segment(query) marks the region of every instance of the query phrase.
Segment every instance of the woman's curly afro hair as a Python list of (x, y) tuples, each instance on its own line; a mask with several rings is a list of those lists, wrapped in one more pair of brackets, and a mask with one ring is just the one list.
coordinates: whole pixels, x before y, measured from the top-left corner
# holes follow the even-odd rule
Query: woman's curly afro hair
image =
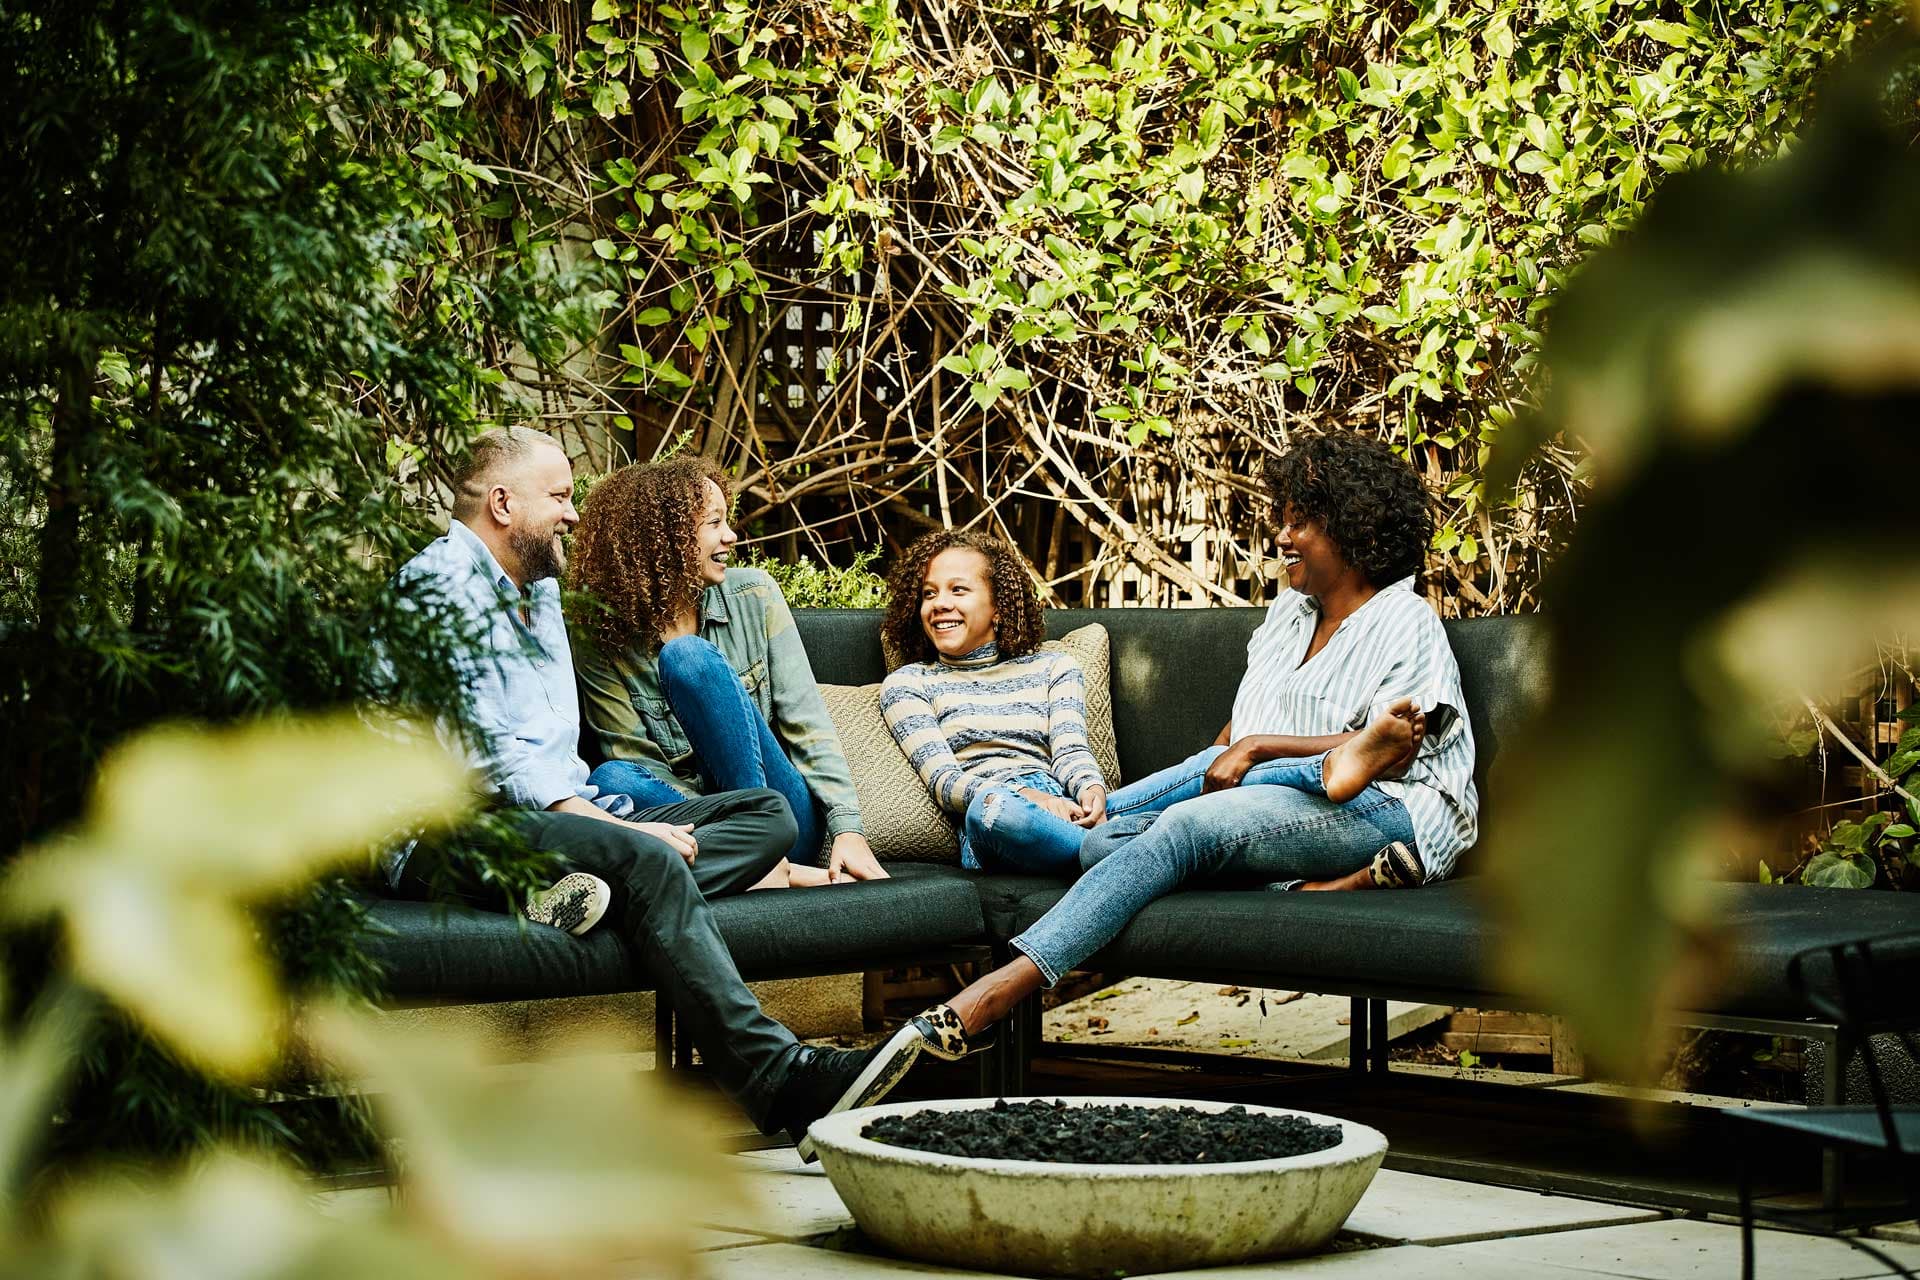
[(1001, 658), (1019, 657), (1034, 652), (1045, 639), (1043, 617), (1030, 569), (1016, 550), (998, 538), (975, 532), (942, 529), (927, 533), (907, 546), (888, 576), (889, 605), (881, 626), (882, 645), (890, 669), (912, 662), (934, 662), (939, 657), (920, 620), (920, 607), (923, 585), (929, 563), (944, 551), (956, 548), (974, 550), (987, 559), (991, 601), (998, 614), (995, 639)]
[(706, 500), (704, 481), (716, 485), (725, 501), (731, 498), (727, 475), (711, 459), (698, 455), (680, 455), (662, 462), (630, 465), (617, 469), (594, 486), (584, 502), (580, 522), (571, 539), (569, 585), (593, 597), (581, 620), (596, 643), (610, 655), (638, 645), (657, 650), (662, 629), (688, 608), (697, 608), (706, 584), (699, 563), (696, 531)]
[(1351, 434), (1329, 434), (1305, 440), (1265, 464), (1265, 478), (1271, 490), (1276, 520), (1284, 520), (1289, 509), (1296, 517), (1318, 522), (1348, 561), (1377, 589), (1422, 571), (1435, 528), (1428, 494), (1412, 468), (1377, 439)]

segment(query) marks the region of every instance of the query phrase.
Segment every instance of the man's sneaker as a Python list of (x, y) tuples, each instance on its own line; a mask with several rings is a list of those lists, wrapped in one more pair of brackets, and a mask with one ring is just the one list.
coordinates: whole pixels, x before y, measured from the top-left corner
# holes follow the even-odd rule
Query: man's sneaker
[(834, 1050), (804, 1046), (779, 1094), (774, 1110), (773, 1125), (786, 1130), (803, 1162), (818, 1159), (807, 1131), (814, 1119), (879, 1102), (903, 1079), (926, 1043), (917, 1030), (908, 1025), (871, 1050)]
[(602, 919), (610, 903), (610, 889), (605, 881), (590, 873), (574, 872), (563, 877), (547, 889), (531, 895), (524, 910), (525, 917), (533, 922), (561, 929), (575, 936), (585, 935)]

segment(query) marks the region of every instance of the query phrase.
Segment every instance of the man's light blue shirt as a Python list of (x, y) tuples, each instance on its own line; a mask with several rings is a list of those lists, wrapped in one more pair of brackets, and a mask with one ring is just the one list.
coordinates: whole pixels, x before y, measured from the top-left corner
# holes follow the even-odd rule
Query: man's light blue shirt
[(475, 644), (460, 664), (474, 722), (484, 738), (486, 759), (476, 762), (502, 803), (518, 808), (541, 810), (575, 795), (621, 817), (633, 809), (630, 796), (601, 794), (588, 783), (589, 769), (578, 753), (580, 714), (573, 665), (557, 582), (550, 578), (533, 582), (523, 594), (478, 536), (456, 519), (446, 534), (428, 545), (399, 571), (398, 582), (466, 620)]

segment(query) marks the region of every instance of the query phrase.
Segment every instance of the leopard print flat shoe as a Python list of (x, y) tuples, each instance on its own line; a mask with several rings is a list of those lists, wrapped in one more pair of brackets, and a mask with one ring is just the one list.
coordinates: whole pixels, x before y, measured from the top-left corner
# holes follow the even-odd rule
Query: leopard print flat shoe
[(924, 1042), (922, 1050), (946, 1061), (955, 1061), (990, 1048), (997, 1038), (993, 1029), (969, 1037), (958, 1014), (949, 1005), (941, 1004), (910, 1019), (907, 1025), (918, 1033)]

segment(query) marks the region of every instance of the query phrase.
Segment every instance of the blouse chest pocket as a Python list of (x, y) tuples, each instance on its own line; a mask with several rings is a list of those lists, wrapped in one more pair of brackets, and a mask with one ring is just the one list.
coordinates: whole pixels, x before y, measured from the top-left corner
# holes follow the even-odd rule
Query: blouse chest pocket
[(644, 734), (656, 747), (667, 764), (677, 767), (691, 755), (691, 746), (680, 723), (665, 698), (636, 694), (632, 698)]
[(761, 711), (764, 715), (768, 712), (770, 704), (769, 675), (769, 663), (764, 659), (750, 663), (746, 669), (739, 673), (739, 678), (750, 699)]

